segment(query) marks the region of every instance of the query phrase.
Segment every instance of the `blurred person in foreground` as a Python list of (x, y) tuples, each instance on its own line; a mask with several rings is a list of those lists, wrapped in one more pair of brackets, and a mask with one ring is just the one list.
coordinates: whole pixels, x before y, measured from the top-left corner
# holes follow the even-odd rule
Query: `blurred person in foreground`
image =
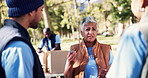
[(44, 75), (42, 67), (37, 54), (30, 41), (30, 37), (28, 32), (27, 31), (28, 28), (31, 28), (36, 29), (42, 17), (42, 13), (44, 1), (42, 0), (6, 0), (6, 3), (9, 9), (8, 12), (9, 19), (6, 19), (2, 28), (0, 28), (0, 78), (45, 78)]
[(99, 78), (105, 78), (105, 76), (108, 70), (109, 69), (113, 59), (113, 56), (111, 50), (111, 46), (106, 44), (102, 44), (98, 42), (97, 37), (97, 31), (98, 33), (97, 26), (97, 22), (92, 16), (88, 16), (83, 19), (81, 25), (81, 34), (83, 37), (83, 39), (81, 43), (79, 44), (72, 45), (70, 51), (67, 56), (67, 62), (65, 68), (64, 74), (65, 78)]
[[(120, 41), (117, 52), (118, 52), (108, 73), (107, 74), (107, 78), (141, 78), (148, 78), (148, 53), (147, 55), (148, 47), (148, 0), (131, 0), (131, 9), (134, 15), (139, 19), (140, 19), (140, 22), (132, 25), (127, 28), (123, 34), (120, 40)], [(147, 57), (147, 62), (146, 60)]]
[(40, 41), (40, 43), (38, 47), (38, 51), (39, 53), (43, 52), (42, 49), (45, 45), (47, 51), (61, 50), (60, 43), (60, 37), (57, 35), (52, 33), (50, 29), (51, 28), (44, 28), (43, 31), (43, 33), (45, 37), (41, 39), (43, 40)]

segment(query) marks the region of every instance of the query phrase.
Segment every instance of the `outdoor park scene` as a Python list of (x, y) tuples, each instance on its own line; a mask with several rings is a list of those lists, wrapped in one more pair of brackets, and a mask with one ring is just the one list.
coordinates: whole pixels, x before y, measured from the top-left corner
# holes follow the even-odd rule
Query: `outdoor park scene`
[[(133, 16), (133, 15), (130, 9), (130, 0), (86, 0), (46, 0), (44, 7), (43, 15), (43, 19), (42, 19), (38, 28), (34, 30), (30, 29), (28, 31), (32, 38), (32, 44), (33, 42), (34, 46), (38, 46), (40, 40), (44, 37), (43, 30), (45, 27), (49, 27), (51, 31), (55, 34), (59, 35), (61, 40), (61, 44), (62, 50), (69, 50), (70, 45), (72, 44), (79, 43), (82, 38), (79, 27), (80, 23), (82, 19), (83, 18), (87, 16), (92, 16), (96, 18), (98, 25), (98, 38), (102, 38), (98, 40), (100, 43), (103, 39), (103, 43), (108, 43), (112, 45), (116, 45), (118, 43), (111, 42), (110, 39), (111, 37), (111, 40), (118, 40), (118, 39), (122, 33), (125, 28), (132, 23), (133, 23), (138, 20)], [(4, 25), (3, 24), (3, 20), (6, 19), (8, 14), (7, 13), (8, 8), (6, 7), (5, 0), (1, 0), (0, 7), (0, 17), (1, 21), (0, 22), (0, 26)], [(68, 44), (68, 48), (66, 45), (64, 44)], [(107, 40), (107, 41), (104, 40), (108, 39)]]
[[(61, 57), (58, 55), (54, 57), (52, 57), (52, 51), (46, 51), (45, 47), (42, 48), (43, 53), (38, 53), (41, 62), (43, 66), (43, 69), (46, 75), (46, 78), (53, 77), (63, 77), (63, 72), (65, 68), (64, 67), (60, 68), (59, 67), (60, 72), (55, 68), (54, 68), (53, 61), (50, 61), (54, 59), (65, 58), (60, 62), (57, 59), (57, 62), (54, 62), (55, 66), (59, 63), (63, 62), (65, 62), (60, 65), (64, 66), (66, 62), (66, 56), (67, 54), (70, 50), (71, 45), (77, 44), (81, 42), (83, 38), (81, 34), (80, 25), (81, 22), (84, 17), (88, 16), (92, 16), (96, 19), (98, 24), (97, 29), (98, 30), (97, 37), (99, 43), (102, 43), (110, 45), (111, 45), (112, 51), (114, 56), (115, 55), (117, 50), (118, 44), (118, 43), (123, 32), (129, 25), (134, 23), (138, 21), (131, 11), (130, 8), (131, 0), (45, 0), (44, 8), (43, 11), (42, 15), (43, 17), (37, 29), (28, 29), (29, 34), (31, 37), (31, 41), (36, 51), (38, 52), (38, 47), (42, 38), (44, 37), (43, 29), (46, 28), (50, 28), (51, 32), (59, 36), (60, 38), (60, 42), (61, 50), (57, 52), (67, 52), (64, 56), (63, 58), (62, 54)], [(3, 21), (3, 20), (8, 18), (8, 12), (7, 14), (8, 9), (6, 5), (5, 0), (1, 0), (0, 3), (0, 26), (2, 27), (4, 22)]]

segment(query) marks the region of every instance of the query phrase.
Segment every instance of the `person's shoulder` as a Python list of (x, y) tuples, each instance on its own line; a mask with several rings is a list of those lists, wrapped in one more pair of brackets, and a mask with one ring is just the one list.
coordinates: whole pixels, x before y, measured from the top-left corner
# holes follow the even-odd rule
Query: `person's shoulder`
[(47, 40), (47, 37), (43, 37), (41, 40), (42, 42), (43, 40), (43, 42)]
[(59, 38), (59, 35), (52, 33), (51, 32), (51, 37), (57, 38), (58, 36)]
[(13, 41), (11, 42), (7, 45), (3, 51), (4, 54), (8, 54), (10, 52), (13, 54), (19, 54), (17, 53), (22, 54), (23, 54), (27, 52), (27, 55), (29, 52), (29, 56), (32, 51), (28, 44), (24, 43), (26, 42), (20, 41)]
[[(13, 26), (3, 25), (0, 29), (0, 33), (5, 33), (5, 34), (3, 35), (9, 34), (11, 34), (14, 33), (12, 34), (16, 33), (17, 29), (12, 27)], [(4, 32), (8, 32), (6, 33)]]
[(139, 31), (139, 26), (140, 24), (139, 23), (135, 23), (135, 24), (130, 25), (125, 29), (124, 34), (129, 35), (135, 34), (135, 33)]
[(56, 36), (56, 37), (60, 37), (60, 36), (56, 34), (52, 34)]
[(13, 47), (17, 47), (26, 48), (30, 48), (28, 44), (23, 41), (14, 41), (10, 42), (7, 46), (7, 47), (11, 47), (9, 46)]
[(70, 45), (74, 47), (75, 46), (79, 46), (81, 44), (72, 44), (74, 45)]
[(70, 46), (72, 47), (77, 47), (81, 44), (74, 44), (72, 45)]
[[(102, 47), (111, 48), (111, 46), (107, 44), (100, 43), (101, 48)], [(98, 43), (99, 43), (99, 42), (98, 41)]]
[(139, 27), (139, 23), (137, 23), (129, 25), (125, 30), (124, 28), (123, 34), (122, 34), (120, 39), (123, 39), (132, 38), (136, 36), (140, 33)]
[(51, 33), (51, 36), (57, 36), (57, 34)]
[[(130, 26), (123, 33), (120, 39), (120, 43), (123, 44), (129, 42), (130, 40), (131, 42), (129, 44), (132, 42), (137, 42), (136, 45), (137, 43), (140, 43), (144, 41), (142, 32), (140, 30), (141, 23), (137, 23)], [(137, 41), (138, 41), (138, 42)]]
[(71, 50), (73, 50), (78, 49), (80, 44), (75, 44), (71, 45)]
[(108, 44), (100, 43), (101, 46), (111, 46)]

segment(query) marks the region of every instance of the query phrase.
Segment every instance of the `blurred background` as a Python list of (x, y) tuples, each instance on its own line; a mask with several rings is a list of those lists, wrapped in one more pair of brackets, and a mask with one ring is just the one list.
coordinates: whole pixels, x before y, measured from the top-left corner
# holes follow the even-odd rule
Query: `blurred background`
[[(69, 50), (70, 46), (70, 45), (75, 44), (80, 42), (82, 38), (80, 33), (79, 26), (81, 21), (83, 17), (88, 16), (92, 16), (96, 18), (98, 22), (98, 28), (99, 32), (98, 33), (98, 37), (97, 37), (99, 42), (109, 44), (111, 45), (114, 52), (116, 51), (117, 44), (120, 37), (125, 28), (130, 25), (130, 24), (135, 22), (138, 21), (134, 16), (131, 11), (130, 8), (130, 0), (45, 0), (44, 8), (43, 13), (43, 18), (40, 23), (39, 27), (36, 29), (35, 30), (31, 29), (28, 30), (30, 35), (31, 35), (33, 45), (37, 48), (39, 42), (42, 37), (44, 36), (42, 32), (43, 28), (48, 27), (52, 30), (52, 32), (59, 35), (61, 39), (61, 46), (62, 50)], [(5, 0), (0, 0), (0, 27), (2, 27), (4, 18), (5, 19), (8, 18), (7, 15), (7, 11), (8, 9), (5, 3)]]

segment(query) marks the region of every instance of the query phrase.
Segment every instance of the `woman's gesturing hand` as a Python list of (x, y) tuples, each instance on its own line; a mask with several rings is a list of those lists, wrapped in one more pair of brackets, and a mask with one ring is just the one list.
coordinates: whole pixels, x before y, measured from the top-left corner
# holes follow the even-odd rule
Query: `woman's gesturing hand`
[(77, 55), (76, 51), (71, 50), (68, 54), (67, 57), (69, 63), (73, 63), (72, 62), (74, 63), (76, 59), (76, 55)]

